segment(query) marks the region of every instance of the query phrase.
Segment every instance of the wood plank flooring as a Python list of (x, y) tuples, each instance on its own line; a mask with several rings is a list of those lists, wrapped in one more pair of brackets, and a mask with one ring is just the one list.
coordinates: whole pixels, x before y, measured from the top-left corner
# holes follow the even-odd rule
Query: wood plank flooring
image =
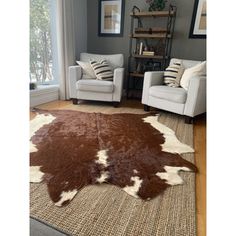
[(200, 118), (196, 118), (194, 125), (194, 136), (195, 158), (195, 163), (199, 170), (199, 173), (197, 173), (196, 178), (196, 192), (197, 214), (197, 228), (198, 236), (205, 236), (206, 234), (206, 121), (205, 117), (198, 117)]
[[(196, 194), (197, 216), (197, 236), (206, 236), (206, 118), (204, 115), (196, 118), (194, 122), (194, 137), (195, 159), (195, 163), (199, 170), (196, 176)], [(71, 101), (56, 101), (37, 106), (37, 108), (46, 109), (70, 109), (74, 106)], [(121, 109), (125, 109), (129, 108), (140, 109), (140, 113), (143, 106), (139, 101), (135, 100), (128, 100), (121, 103)], [(109, 109), (114, 109), (111, 104), (107, 103), (91, 102), (86, 102), (91, 106), (91, 110), (99, 103), (99, 111), (109, 111)], [(33, 119), (33, 114), (34, 113), (30, 112), (30, 119)]]

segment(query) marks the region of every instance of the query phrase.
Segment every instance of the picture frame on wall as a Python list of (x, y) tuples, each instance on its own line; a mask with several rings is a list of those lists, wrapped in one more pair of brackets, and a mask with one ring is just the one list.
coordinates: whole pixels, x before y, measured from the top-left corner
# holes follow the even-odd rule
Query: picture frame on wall
[(206, 8), (206, 0), (195, 0), (194, 5), (193, 13), (191, 23), (190, 29), (189, 38), (206, 38), (206, 15), (207, 17)]
[(108, 36), (112, 37), (116, 36), (120, 37), (123, 36), (124, 15), (124, 7), (125, 1), (123, 0), (99, 0), (99, 11), (98, 16), (99, 14), (98, 29), (98, 35), (101, 36)]

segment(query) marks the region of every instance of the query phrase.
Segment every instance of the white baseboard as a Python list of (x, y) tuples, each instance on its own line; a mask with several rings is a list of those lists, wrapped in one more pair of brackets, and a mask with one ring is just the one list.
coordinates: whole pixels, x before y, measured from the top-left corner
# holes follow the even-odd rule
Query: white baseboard
[(37, 89), (34, 90), (30, 90), (30, 107), (35, 107), (35, 106), (43, 104), (49, 102), (54, 101), (59, 99), (59, 86), (57, 85), (40, 85), (42, 86), (38, 86)]

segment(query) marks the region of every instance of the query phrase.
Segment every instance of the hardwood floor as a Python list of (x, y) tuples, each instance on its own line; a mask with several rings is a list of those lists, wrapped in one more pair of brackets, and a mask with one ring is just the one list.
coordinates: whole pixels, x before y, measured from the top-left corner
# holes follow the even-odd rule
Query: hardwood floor
[(197, 214), (197, 228), (198, 236), (205, 236), (206, 234), (206, 119), (204, 116), (200, 116), (202, 117), (196, 118), (194, 125), (194, 136), (195, 158), (195, 163), (199, 170), (199, 173), (197, 173), (196, 178), (196, 192)]
[[(194, 139), (195, 159), (195, 163), (199, 171), (196, 175), (196, 194), (197, 216), (197, 236), (206, 236), (206, 118), (204, 115), (196, 118), (194, 122)], [(37, 108), (46, 109), (70, 109), (74, 106), (76, 108), (75, 104), (72, 107), (72, 101), (56, 101), (38, 106)], [(130, 107), (131, 108), (139, 109), (143, 109), (142, 105), (139, 101), (135, 100), (129, 100), (127, 101), (123, 101), (120, 107), (123, 109)], [(100, 104), (100, 111), (106, 111), (110, 109), (114, 109), (111, 104), (105, 103)], [(95, 102), (88, 102), (89, 105), (91, 105), (91, 111), (95, 105), (99, 103)], [(33, 119), (33, 114), (34, 113), (30, 112), (30, 119)]]

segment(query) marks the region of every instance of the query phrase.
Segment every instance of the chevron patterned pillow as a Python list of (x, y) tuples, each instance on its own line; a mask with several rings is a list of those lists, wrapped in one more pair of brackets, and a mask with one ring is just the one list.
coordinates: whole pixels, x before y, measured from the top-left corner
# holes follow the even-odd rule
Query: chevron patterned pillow
[(113, 73), (111, 68), (106, 60), (102, 60), (101, 62), (98, 62), (94, 60), (91, 60), (90, 63), (98, 80), (105, 80), (109, 81), (113, 80)]
[(169, 65), (164, 72), (164, 82), (167, 86), (174, 87), (178, 87), (180, 86), (180, 82), (182, 75), (184, 71), (184, 68), (181, 61), (177, 61), (179, 62), (174, 62), (173, 65)]

